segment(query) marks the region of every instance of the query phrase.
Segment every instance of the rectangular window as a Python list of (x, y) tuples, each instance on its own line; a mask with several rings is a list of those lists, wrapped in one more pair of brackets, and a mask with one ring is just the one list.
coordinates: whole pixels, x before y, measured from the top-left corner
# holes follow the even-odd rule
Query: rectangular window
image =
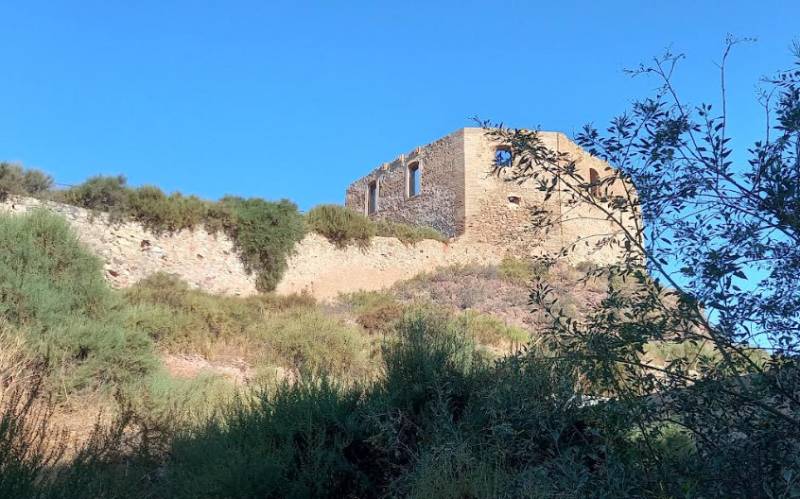
[(591, 168), (589, 169), (590, 177), (590, 181), (589, 185), (590, 195), (595, 197), (600, 195), (600, 181), (598, 172), (595, 169)]
[(417, 196), (420, 192), (420, 177), (419, 166), (418, 162), (408, 166), (408, 190), (408, 197), (412, 197)]
[(368, 196), (367, 213), (371, 215), (377, 212), (378, 195), (377, 182), (373, 181), (369, 183), (368, 190)]

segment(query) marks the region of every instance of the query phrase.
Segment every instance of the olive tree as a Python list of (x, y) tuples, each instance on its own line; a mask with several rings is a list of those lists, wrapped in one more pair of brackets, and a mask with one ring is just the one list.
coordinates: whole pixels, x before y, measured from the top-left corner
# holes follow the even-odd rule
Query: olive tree
[[(621, 256), (616, 264), (592, 271), (585, 279), (604, 277), (609, 282), (607, 296), (580, 321), (563, 314), (546, 280), (536, 282), (531, 294), (532, 304), (552, 317), (546, 337), (552, 351), (579, 364), (589, 392), (610, 398), (629, 420), (645, 455), (656, 464), (663, 461), (663, 448), (658, 447), (666, 427), (686, 434), (705, 476), (703, 486), (723, 494), (734, 489), (745, 496), (799, 492), (797, 470), (800, 466), (800, 388), (797, 364), (800, 346), (800, 45), (794, 44), (794, 66), (762, 80), (763, 90), (757, 95), (765, 111), (764, 136), (744, 151), (733, 150), (728, 123), (733, 107), (727, 102), (725, 70), (732, 48), (743, 40), (727, 37), (719, 67), (720, 87), (717, 104), (687, 105), (672, 78), (684, 56), (669, 52), (629, 72), (634, 76), (655, 77), (660, 85), (654, 96), (638, 101), (601, 131), (588, 124), (574, 139), (585, 149), (612, 165), (597, 179), (584, 178), (574, 157), (547, 147), (537, 131), (513, 129), (483, 121), (487, 134), (512, 149), (513, 161), (495, 164), (495, 173), (510, 181), (534, 183), (548, 197), (558, 194), (567, 204), (588, 204), (615, 228), (595, 243), (614, 247)], [(563, 214), (540, 209), (533, 212), (534, 225), (545, 230), (562, 222)], [(575, 249), (572, 245), (561, 252), (566, 257)], [(654, 350), (668, 353), (655, 360)]]

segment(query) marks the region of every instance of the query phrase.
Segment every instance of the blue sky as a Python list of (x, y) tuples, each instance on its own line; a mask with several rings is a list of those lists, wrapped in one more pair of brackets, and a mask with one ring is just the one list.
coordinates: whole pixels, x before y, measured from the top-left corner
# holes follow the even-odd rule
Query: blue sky
[(137, 1), (0, 1), (2, 25), (0, 96), (0, 157), (43, 169), (68, 185), (94, 174), (125, 174), (133, 185), (149, 184), (213, 199), (226, 194), (292, 199), (305, 209), (322, 202), (341, 202), (346, 185), (378, 164), (470, 123), (471, 116), (574, 134), (586, 121), (600, 125), (654, 88), (656, 82), (630, 78), (621, 71), (670, 47), (688, 56), (676, 80), (690, 102), (717, 98), (717, 67), (726, 33), (758, 37), (757, 43), (739, 47), (730, 59), (729, 90), (732, 133), (749, 141), (763, 131), (763, 114), (754, 97), (758, 77), (789, 65), (789, 43), (800, 36), (800, 1), (544, 2), (377, 2)]

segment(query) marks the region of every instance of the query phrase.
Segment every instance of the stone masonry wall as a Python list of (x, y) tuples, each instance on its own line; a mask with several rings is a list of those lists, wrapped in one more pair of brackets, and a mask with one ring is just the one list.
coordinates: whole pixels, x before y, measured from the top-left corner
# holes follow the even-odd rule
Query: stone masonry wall
[[(465, 234), (460, 238), (467, 242), (502, 248), (519, 256), (528, 255), (534, 256), (555, 255), (565, 246), (576, 244), (569, 258), (574, 262), (585, 260), (606, 264), (619, 260), (619, 250), (605, 245), (599, 248), (596, 243), (616, 230), (601, 211), (584, 203), (568, 207), (566, 199), (556, 193), (545, 202), (545, 193), (539, 190), (535, 182), (529, 181), (521, 183), (507, 181), (492, 174), (494, 157), (499, 144), (493, 141), (479, 128), (468, 128), (464, 130), (465, 144)], [(594, 168), (602, 178), (610, 165), (590, 155), (559, 132), (540, 132), (540, 137), (550, 149), (567, 153), (578, 161), (577, 167), (584, 178), (589, 179), (589, 169)], [(562, 223), (546, 232), (534, 227), (532, 210), (545, 210), (562, 219)]]
[(457, 239), (447, 244), (431, 240), (422, 241), (413, 245), (406, 245), (395, 238), (375, 237), (368, 248), (349, 247), (343, 250), (331, 244), (323, 237), (316, 234), (310, 234), (296, 246), (296, 254), (289, 259), (289, 268), (276, 289), (279, 294), (308, 292), (319, 299), (329, 299), (341, 292), (351, 292), (359, 290), (379, 290), (399, 281), (409, 279), (423, 272), (430, 271), (442, 266), (476, 264), (486, 265), (499, 263), (505, 253), (489, 245), (465, 243)]
[[(45, 208), (63, 216), (75, 230), (80, 240), (104, 262), (105, 276), (112, 286), (119, 288), (127, 287), (156, 272), (175, 274), (196, 288), (213, 293), (244, 296), (256, 293), (254, 278), (245, 271), (230, 239), (224, 234), (211, 235), (201, 228), (191, 231), (186, 230), (171, 234), (156, 235), (136, 223), (109, 224), (106, 216), (73, 206), (13, 196), (0, 205), (0, 212), (25, 213), (37, 208)], [(407, 246), (395, 238), (375, 237), (365, 250), (354, 246), (340, 249), (317, 234), (309, 234), (295, 246), (295, 254), (289, 258), (287, 271), (275, 291), (280, 294), (307, 292), (319, 299), (333, 298), (341, 292), (381, 289), (439, 266), (475, 263), (498, 263), (503, 255), (492, 248), (478, 244), (462, 244), (457, 240), (448, 244), (430, 240)]]
[[(368, 187), (372, 181), (377, 181), (378, 191), (377, 212), (372, 216), (379, 219), (384, 218), (396, 221), (433, 227), (451, 238), (462, 232), (464, 224), (464, 180), (463, 129), (411, 152), (383, 165), (349, 186), (346, 193), (346, 206), (366, 215)], [(418, 163), (420, 179), (420, 194), (408, 197), (408, 166)]]
[(11, 196), (6, 202), (0, 203), (0, 212), (24, 213), (40, 207), (46, 208), (63, 216), (75, 230), (80, 240), (103, 260), (106, 279), (115, 287), (127, 287), (155, 272), (164, 272), (177, 275), (188, 282), (190, 286), (214, 293), (245, 296), (257, 293), (254, 278), (245, 271), (230, 239), (224, 234), (211, 235), (201, 228), (169, 234), (156, 235), (137, 223), (110, 224), (105, 215), (72, 206), (26, 198)]
[[(492, 173), (495, 151), (503, 145), (494, 142), (482, 128), (464, 128), (381, 167), (355, 182), (347, 190), (346, 205), (362, 213), (366, 211), (369, 183), (376, 180), (378, 185), (378, 207), (374, 217), (414, 224), (433, 226), (449, 237), (456, 237), (464, 243), (486, 245), (496, 252), (508, 252), (521, 256), (555, 255), (565, 247), (574, 245), (569, 258), (574, 262), (585, 260), (605, 264), (619, 260), (620, 250), (599, 242), (613, 235), (619, 236), (619, 229), (608, 221), (602, 211), (584, 203), (569, 205), (567, 195), (554, 194), (548, 201), (532, 180), (522, 183), (510, 182)], [(540, 137), (549, 148), (566, 153), (577, 160), (577, 166), (583, 177), (588, 180), (591, 167), (602, 177), (611, 166), (585, 152), (560, 132), (540, 132)], [(418, 160), (421, 172), (421, 195), (411, 198), (407, 196), (407, 167)], [(545, 210), (563, 222), (545, 231), (534, 227), (532, 213), (536, 210)], [(621, 185), (614, 187), (617, 194), (624, 193)]]

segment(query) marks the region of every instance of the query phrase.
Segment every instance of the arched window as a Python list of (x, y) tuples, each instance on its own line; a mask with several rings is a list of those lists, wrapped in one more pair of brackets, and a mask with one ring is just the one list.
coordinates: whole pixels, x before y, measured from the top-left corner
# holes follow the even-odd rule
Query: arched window
[(416, 196), (420, 194), (421, 184), (421, 176), (418, 162), (410, 164), (407, 169), (407, 193), (408, 197), (412, 197)]
[(500, 146), (495, 151), (494, 164), (495, 168), (504, 168), (508, 167), (512, 165), (513, 156), (510, 148), (504, 146)]
[(593, 196), (598, 196), (600, 193), (600, 178), (598, 173), (595, 169), (591, 168), (589, 170), (589, 177), (590, 182), (589, 187), (590, 194)]

